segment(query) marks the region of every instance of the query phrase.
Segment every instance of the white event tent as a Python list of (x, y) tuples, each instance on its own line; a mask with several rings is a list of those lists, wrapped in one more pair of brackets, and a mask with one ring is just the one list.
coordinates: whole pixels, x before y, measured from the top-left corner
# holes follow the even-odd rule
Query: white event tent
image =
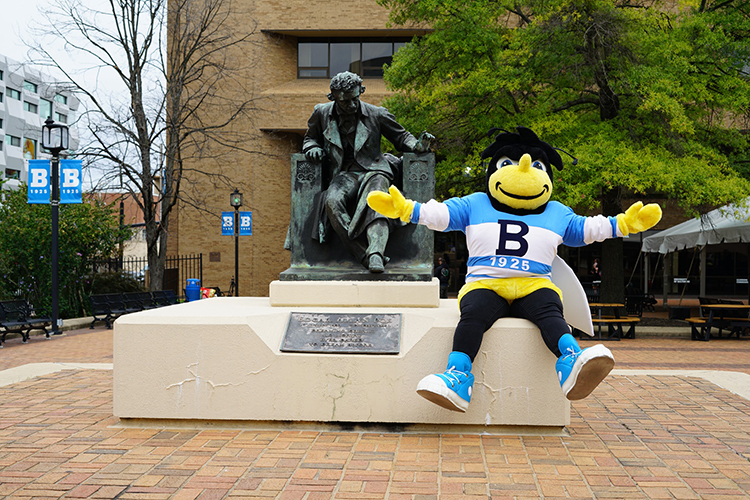
[(728, 205), (714, 210), (697, 218), (689, 220), (643, 239), (642, 252), (656, 252), (664, 254), (690, 248), (699, 247), (701, 259), (700, 294), (705, 296), (706, 245), (715, 245), (723, 243), (750, 243), (750, 198), (737, 205)]

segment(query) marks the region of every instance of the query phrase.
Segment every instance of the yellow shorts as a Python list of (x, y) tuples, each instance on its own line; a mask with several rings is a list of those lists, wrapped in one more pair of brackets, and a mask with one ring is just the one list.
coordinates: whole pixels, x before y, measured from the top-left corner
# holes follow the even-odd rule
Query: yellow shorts
[(458, 297), (459, 309), (461, 299), (465, 294), (473, 290), (480, 289), (488, 289), (493, 291), (511, 303), (513, 300), (527, 296), (537, 290), (544, 288), (548, 288), (554, 290), (560, 297), (562, 302), (562, 292), (552, 281), (546, 278), (506, 278), (502, 279), (485, 279), (466, 283), (459, 291)]

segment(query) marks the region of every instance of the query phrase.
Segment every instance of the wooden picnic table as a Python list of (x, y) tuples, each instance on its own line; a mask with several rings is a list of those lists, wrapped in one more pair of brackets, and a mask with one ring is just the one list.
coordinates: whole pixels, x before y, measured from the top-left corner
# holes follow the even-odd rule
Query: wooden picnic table
[[(706, 341), (710, 340), (712, 328), (716, 328), (719, 339), (723, 330), (730, 329), (730, 335), (736, 330), (739, 339), (744, 328), (750, 328), (750, 305), (738, 304), (723, 304), (702, 304), (701, 308), (709, 310), (708, 318), (688, 318), (688, 322), (693, 326), (692, 339)], [(700, 330), (695, 326), (700, 326)]]
[[(622, 338), (635, 338), (635, 326), (640, 320), (637, 318), (620, 315), (620, 310), (625, 308), (625, 304), (619, 303), (590, 303), (589, 306), (592, 310), (592, 323), (597, 326), (597, 338), (600, 340), (619, 340)], [(608, 334), (606, 339), (601, 336), (602, 325), (607, 325), (608, 329)], [(623, 325), (630, 325), (627, 333), (623, 334)], [(604, 312), (611, 314), (602, 314)]]

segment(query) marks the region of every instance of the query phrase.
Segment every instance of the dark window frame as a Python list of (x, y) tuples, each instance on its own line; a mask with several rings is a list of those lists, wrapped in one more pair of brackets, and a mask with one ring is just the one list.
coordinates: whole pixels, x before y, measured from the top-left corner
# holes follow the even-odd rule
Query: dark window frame
[(35, 94), (38, 93), (38, 84), (36, 84), (27, 80), (24, 80), (23, 85), (24, 90)]
[[(47, 99), (41, 98), (38, 106), (39, 110), (40, 116), (44, 117), (44, 118), (53, 116), (53, 108), (54, 110), (53, 102)], [(43, 107), (49, 109), (49, 113), (45, 116), (43, 113)]]
[[(382, 66), (378, 68), (369, 66), (365, 66), (362, 60), (363, 44), (372, 43), (391, 43), (391, 58), (400, 47), (396, 47), (397, 44), (402, 46), (413, 39), (408, 37), (321, 37), (315, 38), (297, 38), (297, 79), (329, 79), (334, 76), (331, 72), (331, 45), (339, 43), (358, 43), (359, 47), (360, 61), (359, 59), (360, 68), (359, 75), (364, 78), (382, 78)], [(325, 43), (328, 45), (327, 60), (327, 66), (301, 66), (299, 57), (300, 53), (299, 46), (305, 43)], [(323, 72), (326, 76), (320, 75), (309, 76), (303, 74), (303, 72)], [(373, 75), (373, 71), (381, 73)]]
[(23, 101), (23, 106), (25, 111), (36, 114), (38, 113), (39, 108), (38, 104), (32, 103), (28, 101)]

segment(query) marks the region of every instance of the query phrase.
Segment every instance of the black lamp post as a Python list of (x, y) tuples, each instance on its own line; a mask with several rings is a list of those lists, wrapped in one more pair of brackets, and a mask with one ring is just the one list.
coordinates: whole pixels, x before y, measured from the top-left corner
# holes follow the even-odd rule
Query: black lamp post
[(238, 268), (238, 255), (239, 217), (239, 209), (243, 203), (243, 196), (236, 187), (230, 196), (230, 205), (235, 208), (234, 221), (235, 256), (235, 297), (238, 297), (238, 285), (239, 281)]
[(59, 155), (62, 150), (67, 150), (69, 145), (68, 127), (62, 124), (56, 124), (49, 116), (42, 128), (42, 147), (48, 150), (52, 154), (51, 169), (51, 228), (52, 232), (51, 245), (51, 307), (52, 335), (60, 335), (58, 316), (59, 311), (58, 302), (59, 297), (58, 272), (58, 256), (59, 252), (58, 243), (59, 221)]

